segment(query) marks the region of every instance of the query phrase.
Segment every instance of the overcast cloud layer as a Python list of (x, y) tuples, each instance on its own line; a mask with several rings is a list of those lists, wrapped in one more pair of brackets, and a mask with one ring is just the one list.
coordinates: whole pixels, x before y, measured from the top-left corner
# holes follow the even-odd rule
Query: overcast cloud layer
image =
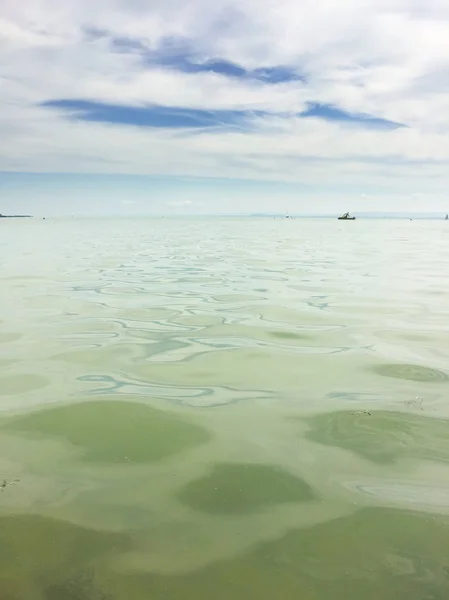
[(0, 171), (151, 174), (167, 176), (200, 176), (293, 182), (310, 185), (360, 186), (360, 192), (377, 186), (443, 196), (449, 183), (449, 3), (445, 0), (416, 1), (302, 0), (189, 0), (62, 0), (0, 0)]

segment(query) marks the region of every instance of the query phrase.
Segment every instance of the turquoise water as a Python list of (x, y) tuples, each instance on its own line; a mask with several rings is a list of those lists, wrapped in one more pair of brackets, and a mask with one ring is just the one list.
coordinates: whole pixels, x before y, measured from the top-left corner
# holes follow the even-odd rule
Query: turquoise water
[(237, 219), (8, 220), (0, 226), (0, 580), (0, 599), (40, 600), (247, 599), (435, 600), (449, 597), (449, 286), (446, 275), (449, 258), (449, 228), (445, 222)]

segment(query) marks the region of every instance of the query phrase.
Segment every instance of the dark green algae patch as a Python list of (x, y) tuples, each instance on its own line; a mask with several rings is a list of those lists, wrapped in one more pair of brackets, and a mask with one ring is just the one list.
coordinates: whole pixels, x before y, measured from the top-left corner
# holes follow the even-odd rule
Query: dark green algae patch
[(131, 548), (131, 541), (126, 534), (97, 531), (62, 521), (40, 516), (22, 515), (0, 517), (0, 600), (111, 600), (113, 596), (101, 589), (104, 584), (98, 581), (95, 572), (107, 560)]
[(169, 598), (173, 600), (210, 600), (211, 596), (216, 600), (272, 600), (277, 598), (285, 600), (446, 600), (449, 596), (449, 558), (447, 552), (449, 537), (449, 523), (447, 519), (439, 519), (417, 514), (385, 509), (365, 509), (354, 514), (306, 529), (292, 530), (277, 541), (260, 544), (244, 555), (218, 562), (186, 575), (164, 576), (153, 574), (140, 574), (131, 579), (128, 588), (123, 580), (117, 583), (118, 599), (125, 598), (125, 590), (133, 600), (146, 600), (150, 598)]
[(64, 440), (82, 451), (83, 461), (105, 463), (143, 463), (161, 460), (206, 443), (210, 438), (208, 432), (202, 427), (167, 412), (134, 402), (106, 401), (80, 403), (56, 408), (45, 409), (22, 416), (6, 419), (0, 427), (4, 430), (32, 437), (57, 438)]
[(249, 513), (279, 504), (310, 501), (316, 498), (312, 489), (305, 481), (271, 465), (223, 463), (216, 465), (210, 473), (206, 476), (191, 482), (182, 489), (178, 497), (183, 503), (196, 510), (212, 514), (233, 515)]
[(389, 363), (385, 364), (376, 365), (370, 369), (380, 376), (409, 381), (427, 383), (444, 383), (449, 384), (449, 375), (447, 372), (421, 365), (407, 364), (394, 364)]
[(310, 429), (305, 435), (309, 439), (323, 445), (336, 447), (350, 451), (364, 458), (376, 463), (383, 464), (393, 463), (397, 460), (405, 458), (449, 462), (449, 421), (413, 414), (390, 411), (363, 411), (352, 412), (344, 411), (323, 414), (306, 419)]
[(114, 559), (131, 549), (131, 539), (121, 534), (98, 532), (70, 524), (40, 517), (21, 516), (0, 518), (0, 600), (146, 600), (156, 598), (175, 600), (210, 600), (211, 595), (217, 600), (272, 600), (277, 597), (286, 600), (361, 600), (446, 600), (449, 596), (449, 557), (447, 552), (449, 537), (449, 522), (447, 518), (389, 509), (371, 508), (309, 528), (289, 531), (277, 540), (259, 544), (244, 554), (212, 563), (189, 573), (161, 574), (147, 571), (113, 569)]

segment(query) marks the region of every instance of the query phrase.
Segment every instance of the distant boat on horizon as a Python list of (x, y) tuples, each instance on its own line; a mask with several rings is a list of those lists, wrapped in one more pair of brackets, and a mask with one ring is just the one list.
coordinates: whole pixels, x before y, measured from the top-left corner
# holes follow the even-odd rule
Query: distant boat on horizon
[(445, 220), (449, 220), (449, 214), (446, 214), (445, 219)]
[(356, 217), (351, 217), (349, 212), (347, 212), (345, 213), (339, 217), (338, 216), (338, 220), (356, 220)]

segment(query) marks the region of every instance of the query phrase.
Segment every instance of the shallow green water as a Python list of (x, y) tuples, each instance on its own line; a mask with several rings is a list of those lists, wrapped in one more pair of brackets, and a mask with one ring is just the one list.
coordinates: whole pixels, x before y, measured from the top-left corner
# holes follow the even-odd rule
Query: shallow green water
[(449, 229), (445, 222), (210, 219), (89, 220), (2, 222), (0, 236), (0, 478), (0, 592), (0, 600), (268, 599), (300, 600), (436, 600), (449, 598), (449, 286), (446, 275), (449, 258)]

